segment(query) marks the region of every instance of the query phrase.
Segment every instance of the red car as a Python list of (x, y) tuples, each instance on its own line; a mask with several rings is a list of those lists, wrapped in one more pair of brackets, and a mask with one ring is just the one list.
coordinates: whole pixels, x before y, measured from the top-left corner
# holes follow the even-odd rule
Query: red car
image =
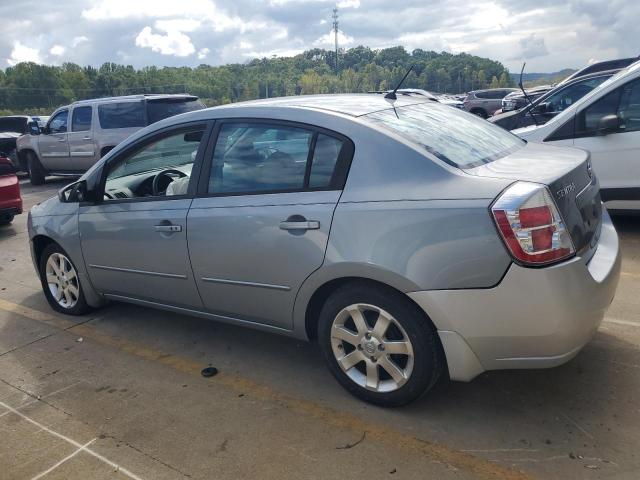
[(10, 223), (13, 219), (15, 215), (22, 213), (23, 206), (20, 191), (19, 181), (16, 175), (14, 167), (10, 159), (0, 155), (0, 225), (4, 225)]

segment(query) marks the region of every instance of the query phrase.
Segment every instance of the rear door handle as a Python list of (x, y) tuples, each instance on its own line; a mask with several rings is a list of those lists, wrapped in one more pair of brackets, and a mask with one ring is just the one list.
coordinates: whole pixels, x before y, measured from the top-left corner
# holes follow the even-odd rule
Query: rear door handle
[(182, 230), (182, 225), (162, 224), (161, 225), (157, 225), (154, 227), (156, 232), (181, 232)]
[(91, 140), (91, 137), (89, 136), (85, 136), (84, 135), (83, 140)]
[(320, 228), (320, 221), (309, 220), (311, 221), (303, 220), (305, 221), (284, 221), (279, 223), (279, 228), (283, 230), (312, 230)]

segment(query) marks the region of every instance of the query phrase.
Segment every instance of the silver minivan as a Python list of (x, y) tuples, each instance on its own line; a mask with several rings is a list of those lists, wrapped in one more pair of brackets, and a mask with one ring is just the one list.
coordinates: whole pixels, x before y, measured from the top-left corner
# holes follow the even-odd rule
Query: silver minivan
[(265, 100), (218, 107), (175, 116), (143, 129), (112, 150), (77, 182), (31, 210), (28, 222), (32, 256), (48, 302), (55, 311), (78, 316), (109, 301), (122, 301), (317, 341), (331, 372), (348, 391), (367, 401), (386, 406), (406, 404), (429, 390), (442, 375), (466, 382), (488, 369), (553, 367), (569, 360), (591, 339), (615, 293), (620, 270), (618, 236), (600, 200), (599, 186), (585, 151), (527, 143), (508, 132), (466, 112), (420, 98), (406, 97), (390, 100), (377, 95), (328, 95)]
[(133, 133), (148, 125), (173, 115), (205, 108), (196, 96), (182, 94), (174, 95), (157, 95), (135, 95), (84, 100), (56, 109), (42, 129), (36, 122), (31, 122), (29, 134), (20, 137), (17, 141), (17, 151), (20, 162), (29, 173), (32, 185), (41, 185), (47, 175), (75, 175), (83, 173), (119, 143)]

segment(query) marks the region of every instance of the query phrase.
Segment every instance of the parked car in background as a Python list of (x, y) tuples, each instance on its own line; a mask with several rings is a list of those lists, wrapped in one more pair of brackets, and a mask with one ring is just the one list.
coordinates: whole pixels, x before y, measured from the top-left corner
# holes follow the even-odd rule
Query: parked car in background
[(639, 60), (639, 57), (631, 57), (627, 58), (617, 59), (598, 62), (593, 63), (573, 73), (559, 83), (558, 86), (569, 82), (577, 78), (591, 74), (606, 71), (615, 70), (619, 70), (627, 67)]
[(503, 113), (520, 109), (528, 105), (529, 105), (529, 100), (532, 102), (553, 89), (552, 85), (544, 85), (525, 89), (526, 97), (521, 90), (517, 90), (508, 94), (502, 99), (501, 108), (499, 113)]
[(497, 110), (501, 108), (501, 103), (503, 98), (510, 93), (516, 91), (516, 89), (510, 88), (501, 88), (497, 89), (477, 90), (468, 93), (463, 103), (465, 110), (483, 118), (487, 118), (494, 114)]
[(15, 215), (22, 213), (23, 207), (20, 190), (19, 182), (14, 165), (8, 157), (0, 155), (0, 225), (5, 225), (12, 222)]
[(17, 143), (17, 152), (21, 163), (27, 166), (32, 185), (38, 185), (43, 183), (47, 175), (78, 175), (89, 169), (92, 165), (124, 139), (145, 126), (174, 115), (204, 108), (203, 104), (194, 96), (184, 95), (137, 95), (96, 99), (79, 101), (56, 110), (42, 129), (33, 129), (30, 134), (20, 137)]
[(18, 170), (27, 171), (26, 164), (21, 164), (17, 155), (16, 146), (17, 139), (22, 135), (29, 133), (30, 129), (32, 125), (38, 125), (41, 117), (21, 115), (13, 115), (0, 117), (0, 154), (9, 158), (14, 166)]
[[(428, 99), (439, 102), (452, 107), (463, 109), (463, 102), (462, 102), (451, 96), (440, 94), (435, 94), (424, 89), (406, 88), (402, 88), (395, 91), (396, 95), (411, 96)], [(386, 94), (392, 91), (390, 90), (385, 90), (387, 91), (369, 92), (372, 93)]]
[(577, 101), (619, 71), (615, 70), (586, 75), (558, 86), (520, 109), (494, 115), (488, 119), (492, 123), (498, 125), (507, 130), (512, 130), (532, 125), (542, 125)]
[(640, 62), (637, 62), (608, 79), (582, 98), (543, 125), (527, 127), (513, 131), (528, 141), (556, 145), (579, 147), (590, 152), (594, 172), (598, 175), (601, 186), (601, 195), (609, 209), (631, 211), (640, 209)]
[(31, 210), (28, 223), (33, 259), (47, 300), (55, 311), (78, 316), (109, 298), (317, 341), (330, 371), (348, 391), (369, 402), (392, 407), (410, 402), (431, 388), (446, 368), (451, 379), (467, 381), (488, 369), (553, 367), (569, 360), (591, 339), (614, 295), (620, 272), (620, 255), (617, 233), (600, 201), (598, 184), (585, 151), (528, 143), (489, 122), (434, 101), (400, 95), (394, 101), (380, 95), (322, 95), (263, 100), (218, 107), (169, 118), (136, 133), (112, 150), (78, 181)]

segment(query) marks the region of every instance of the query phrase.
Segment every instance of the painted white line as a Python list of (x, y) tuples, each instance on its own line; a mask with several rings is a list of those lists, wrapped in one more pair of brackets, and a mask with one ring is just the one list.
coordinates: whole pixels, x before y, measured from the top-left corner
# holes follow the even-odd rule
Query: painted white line
[(602, 322), (623, 325), (627, 326), (640, 327), (640, 322), (635, 322), (623, 320), (615, 319), (611, 319), (605, 318)]
[(90, 445), (98, 439), (96, 437), (81, 447), (46, 470), (35, 476), (30, 480), (37, 480), (43, 477), (51, 472), (69, 460), (74, 457), (79, 453), (83, 451)]
[(636, 273), (622, 271), (621, 274), (621, 276), (623, 276), (635, 278), (640, 278), (640, 274)]
[(67, 442), (79, 448), (83, 448), (84, 451), (107, 464), (117, 471), (121, 472), (125, 475), (134, 480), (142, 480), (141, 478), (131, 472), (94, 451), (85, 447), (78, 442), (70, 438), (47, 427), (25, 415), (14, 408), (1, 401), (0, 402), (0, 406), (4, 407), (11, 412), (41, 429), (53, 435), (58, 438)]

